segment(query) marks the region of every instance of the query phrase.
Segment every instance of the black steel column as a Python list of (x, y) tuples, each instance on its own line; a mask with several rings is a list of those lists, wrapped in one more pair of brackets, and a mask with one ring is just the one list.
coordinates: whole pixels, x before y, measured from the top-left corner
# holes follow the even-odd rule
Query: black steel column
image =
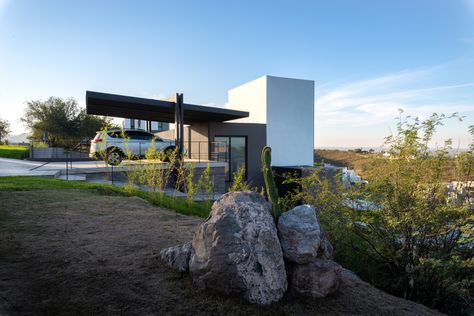
[(180, 157), (182, 157), (184, 153), (184, 115), (183, 98), (183, 94), (176, 93), (174, 103), (175, 101), (175, 140), (176, 144), (178, 147), (178, 153)]
[(175, 142), (176, 146), (179, 146), (180, 138), (179, 131), (180, 133), (179, 124), (180, 120), (179, 115), (180, 115), (179, 106), (179, 95), (177, 92), (174, 97), (175, 109), (175, 116), (174, 120), (175, 128)]
[(179, 149), (179, 153), (180, 157), (183, 157), (184, 155), (184, 115), (183, 94), (179, 94), (179, 103), (178, 101), (179, 106), (180, 120), (180, 124), (179, 128), (180, 130), (179, 132), (180, 136)]

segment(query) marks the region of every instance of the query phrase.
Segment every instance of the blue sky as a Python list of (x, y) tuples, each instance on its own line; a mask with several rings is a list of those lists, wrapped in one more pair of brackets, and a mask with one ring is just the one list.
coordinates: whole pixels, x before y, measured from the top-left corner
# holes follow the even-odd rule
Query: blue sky
[(229, 89), (265, 74), (316, 80), (316, 119), (315, 134), (316, 146), (379, 146), (392, 127), (399, 107), (411, 115), (425, 117), (432, 112), (446, 113), (459, 112), (465, 116), (464, 122), (448, 122), (436, 142), (451, 136), (457, 146), (465, 147), (469, 141), (467, 126), (474, 123), (474, 0), (401, 0), (262, 1), (100, 1), (0, 0), (0, 117), (10, 120), (14, 133), (22, 132), (23, 126), (17, 121), (24, 109), (24, 100), (44, 99), (50, 96), (75, 97), (83, 106), (86, 89), (145, 97), (164, 98), (175, 92), (184, 92), (185, 101), (216, 106), (225, 106)]

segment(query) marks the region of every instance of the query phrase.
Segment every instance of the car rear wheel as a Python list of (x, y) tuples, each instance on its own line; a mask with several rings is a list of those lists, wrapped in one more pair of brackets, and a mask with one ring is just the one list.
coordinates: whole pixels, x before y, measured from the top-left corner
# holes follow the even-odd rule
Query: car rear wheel
[(113, 166), (118, 165), (121, 163), (122, 159), (122, 155), (119, 151), (114, 149), (115, 150), (110, 150), (107, 155), (107, 162), (108, 164)]

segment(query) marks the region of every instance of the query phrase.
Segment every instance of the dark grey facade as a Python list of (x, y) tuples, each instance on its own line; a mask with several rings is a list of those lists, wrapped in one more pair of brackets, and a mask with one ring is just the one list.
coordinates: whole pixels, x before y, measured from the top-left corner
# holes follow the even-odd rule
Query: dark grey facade
[[(247, 180), (254, 186), (263, 186), (260, 156), (262, 149), (266, 144), (266, 124), (250, 123), (228, 123), (228, 121), (249, 117), (249, 112), (221, 108), (217, 108), (183, 103), (182, 94), (177, 94), (174, 101), (157, 100), (110, 94), (98, 92), (86, 91), (86, 108), (88, 114), (102, 115), (135, 119), (175, 123), (175, 130), (164, 131), (156, 134), (166, 139), (175, 139), (183, 153), (185, 147), (188, 158), (202, 160), (224, 161), (229, 163), (225, 171), (227, 182), (231, 184), (233, 175), (240, 167), (245, 167)], [(188, 125), (185, 129), (184, 124)]]
[[(266, 124), (253, 123), (205, 122), (192, 124), (186, 127), (184, 133), (184, 143), (187, 150), (187, 154), (188, 158), (201, 159), (225, 160), (229, 162), (227, 183), (232, 181), (232, 173), (236, 168), (231, 165), (235, 163), (233, 155), (232, 148), (222, 148), (221, 154), (226, 155), (218, 158), (209, 156), (214, 155), (220, 150), (216, 147), (223, 145), (220, 141), (224, 138), (236, 138), (245, 139), (245, 143), (244, 154), (247, 179), (252, 185), (258, 187), (263, 186), (263, 178), (261, 170), (261, 152), (266, 143)], [(174, 130), (157, 133), (161, 138), (173, 139), (174, 135)], [(240, 154), (239, 152), (239, 159), (238, 164), (241, 165)]]

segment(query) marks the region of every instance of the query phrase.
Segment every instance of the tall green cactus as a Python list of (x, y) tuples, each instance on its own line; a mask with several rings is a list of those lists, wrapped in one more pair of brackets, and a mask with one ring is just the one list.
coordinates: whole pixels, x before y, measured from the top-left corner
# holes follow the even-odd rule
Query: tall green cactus
[(262, 169), (267, 195), (269, 200), (272, 204), (273, 208), (273, 216), (276, 222), (280, 215), (280, 210), (278, 202), (278, 193), (272, 171), (271, 166), (271, 147), (265, 146), (262, 151), (261, 159), (262, 161)]

